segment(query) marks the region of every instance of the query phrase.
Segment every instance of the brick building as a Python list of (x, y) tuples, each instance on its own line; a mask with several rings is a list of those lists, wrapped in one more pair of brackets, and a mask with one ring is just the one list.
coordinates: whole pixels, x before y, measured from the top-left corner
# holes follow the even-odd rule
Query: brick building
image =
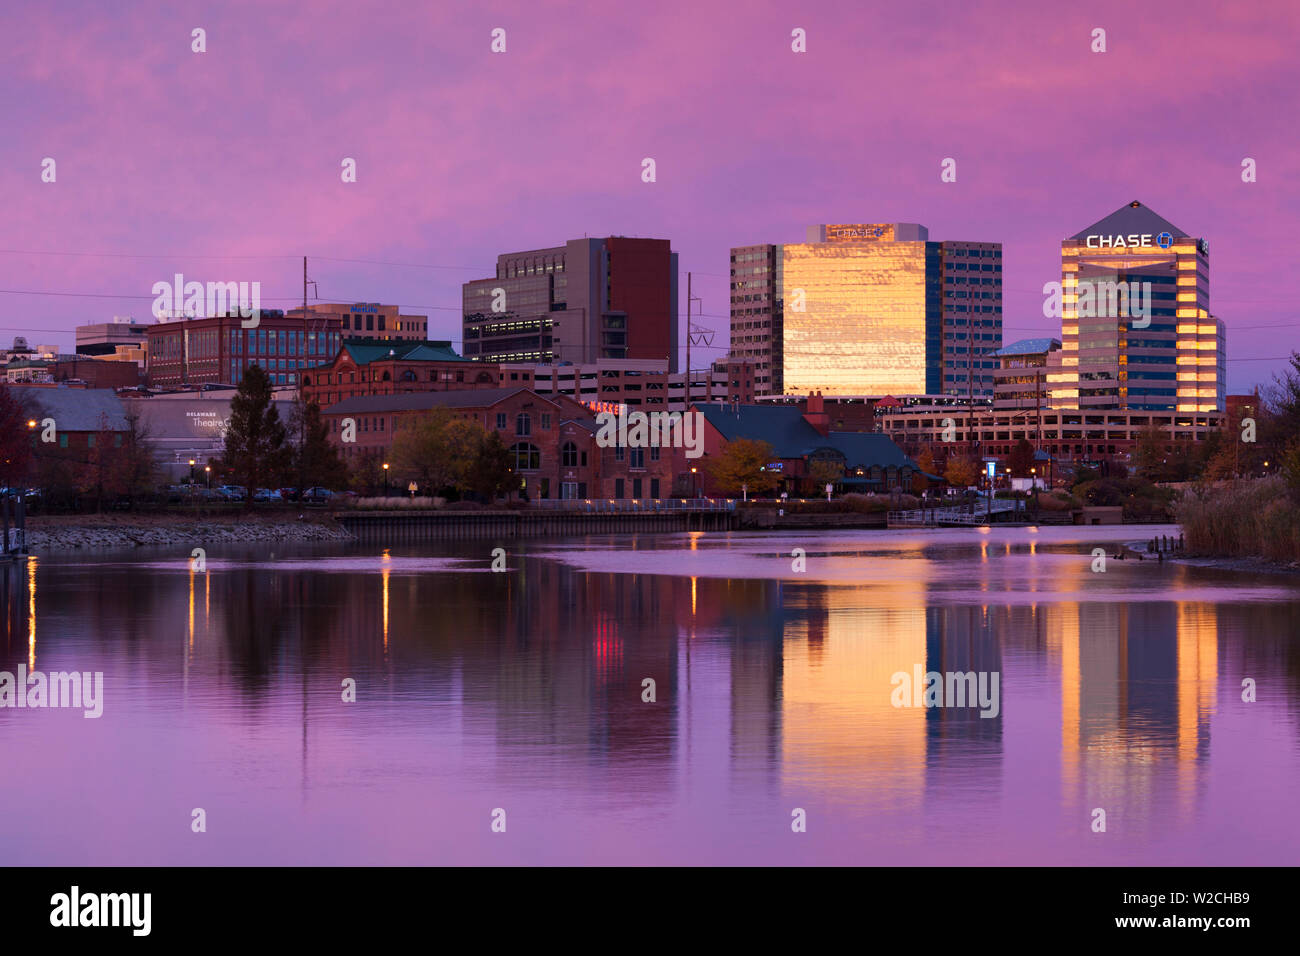
[[(445, 407), (454, 417), (474, 421), (491, 431), (497, 432), (510, 452), (513, 469), (520, 479), (519, 490), (531, 499), (582, 498), (626, 499), (667, 497), (673, 495), (673, 481), (681, 462), (672, 449), (601, 447), (596, 442), (597, 425), (594, 413), (581, 403), (562, 396), (542, 396), (528, 388), (514, 387), (415, 392), (351, 397), (323, 409), (332, 439), (350, 465), (366, 454), (391, 458), (394, 436), (435, 407)], [(356, 442), (341, 442), (345, 418), (356, 422)], [(404, 487), (409, 477), (394, 473), (390, 476), (397, 487)]]
[(100, 389), (133, 388), (142, 384), (143, 379), (139, 367), (133, 362), (78, 357), (49, 363), (48, 369), (53, 382), (75, 381), (84, 382), (88, 387)]
[(528, 387), (532, 385), (531, 367), (516, 367), (507, 371), (495, 363), (472, 362), (457, 354), (446, 341), (396, 342), (357, 338), (345, 339), (341, 349), (331, 362), (303, 370), (301, 386), (305, 399), (316, 401), (323, 409), (349, 398), (433, 391), (496, 388), (505, 386)]
[(147, 384), (158, 388), (208, 384), (240, 384), (245, 369), (254, 364), (264, 367), (273, 385), (297, 386), (300, 371), (333, 358), (341, 347), (342, 327), (339, 317), (327, 316), (306, 319), (274, 310), (262, 310), (256, 328), (245, 328), (237, 312), (215, 317), (160, 322), (147, 327)]

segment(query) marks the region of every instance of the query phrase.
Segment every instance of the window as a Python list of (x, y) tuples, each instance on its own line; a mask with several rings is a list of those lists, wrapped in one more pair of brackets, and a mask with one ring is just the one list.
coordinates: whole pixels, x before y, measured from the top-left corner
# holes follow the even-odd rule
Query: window
[(507, 417), (506, 413), (496, 413), (496, 424), (495, 426), (497, 430), (505, 430), (507, 423)]
[(562, 448), (562, 465), (565, 467), (578, 467), (578, 451), (576, 445), (572, 442), (566, 442)]
[[(657, 446), (652, 446), (650, 450), (650, 458), (652, 462), (658, 462), (660, 459), (660, 448)], [(656, 494), (652, 497), (658, 497)]]
[(615, 446), (615, 461), (620, 462), (624, 461), (624, 446)]
[(541, 466), (540, 450), (536, 446), (529, 443), (516, 443), (509, 450), (515, 471), (538, 470)]
[(531, 421), (530, 416), (526, 413), (517, 414), (515, 431), (518, 436), (529, 436), (531, 433)]
[(548, 412), (541, 415), (541, 430), (550, 430), (551, 426), (551, 416)]
[[(631, 448), (629, 455), (629, 467), (635, 469), (643, 469), (645, 466), (644, 462), (645, 452), (644, 448)], [(639, 494), (633, 497), (640, 497)]]

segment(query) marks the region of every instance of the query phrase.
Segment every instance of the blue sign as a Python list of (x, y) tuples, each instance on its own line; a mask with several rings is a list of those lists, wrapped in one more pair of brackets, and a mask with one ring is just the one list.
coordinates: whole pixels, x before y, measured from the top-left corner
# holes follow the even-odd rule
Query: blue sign
[(1173, 243), (1173, 236), (1168, 232), (1163, 232), (1156, 237), (1156, 243), (1160, 248), (1167, 249), (1171, 247)]

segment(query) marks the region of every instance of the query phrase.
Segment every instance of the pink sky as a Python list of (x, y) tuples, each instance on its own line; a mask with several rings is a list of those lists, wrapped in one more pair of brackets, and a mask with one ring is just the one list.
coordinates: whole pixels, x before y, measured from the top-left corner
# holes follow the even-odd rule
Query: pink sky
[[(669, 237), (704, 298), (704, 320), (726, 346), (728, 248), (736, 244), (801, 241), (810, 222), (914, 221), (929, 225), (931, 238), (1003, 242), (1005, 340), (1060, 332), (1042, 313), (1042, 284), (1059, 278), (1059, 241), (1135, 198), (1211, 246), (1211, 306), (1228, 323), (1230, 391), (1265, 381), (1299, 343), (1289, 287), (1296, 273), (1293, 230), (1300, 212), (1295, 107), (1300, 69), (1300, 9), (1289, 3), (843, 3), (692, 3), (59, 3), (0, 13), (7, 62), (0, 95), (0, 196), (6, 224), (0, 251), (0, 335), (71, 346), (75, 324), (149, 313), (152, 284), (179, 272), (199, 281), (262, 281), (264, 306), (288, 306), (301, 296), (301, 255), (308, 254), (322, 300), (394, 302), (430, 317), (430, 337), (459, 340), (460, 282), (492, 274), (496, 253), (556, 244), (584, 234)], [(1089, 52), (1092, 28), (1107, 29), (1108, 53)], [(958, 182), (939, 182), (942, 158), (957, 159)], [(357, 159), (358, 183), (340, 182), (342, 158)], [(489, 52), (492, 28), (507, 30), (507, 53)], [(808, 53), (790, 52), (792, 28), (807, 30)], [(1258, 183), (1241, 182), (1242, 158), (1257, 159)], [(656, 159), (658, 182), (641, 182), (642, 158)], [(191, 53), (193, 28), (207, 30), (207, 53)], [(43, 158), (57, 160), (57, 183), (41, 182)], [(423, 264), (417, 267), (330, 261), (323, 257)], [(14, 295), (14, 290), (133, 297)]]

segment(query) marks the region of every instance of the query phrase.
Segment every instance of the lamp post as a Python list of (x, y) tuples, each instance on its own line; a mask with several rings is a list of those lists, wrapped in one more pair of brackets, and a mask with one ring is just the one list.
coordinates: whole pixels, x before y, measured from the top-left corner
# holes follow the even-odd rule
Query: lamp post
[(210, 492), (211, 483), (211, 466), (204, 466), (207, 488)]
[(692, 477), (691, 481), (692, 485), (692, 497), (698, 497), (696, 482), (697, 467), (694, 466), (690, 468)]
[(1037, 512), (1038, 502), (1038, 489), (1036, 475), (1036, 466), (1031, 467), (1031, 486), (1033, 490), (1034, 507), (1035, 513)]
[(388, 482), (389, 472), (389, 463), (385, 462), (382, 465), (384, 480), (384, 497), (388, 498), (389, 486)]
[(189, 491), (194, 501), (196, 517), (198, 512), (198, 497), (195, 492), (194, 487), (194, 480), (195, 476), (194, 469), (196, 462), (195, 458), (190, 458), (188, 462), (190, 470), (190, 486)]

